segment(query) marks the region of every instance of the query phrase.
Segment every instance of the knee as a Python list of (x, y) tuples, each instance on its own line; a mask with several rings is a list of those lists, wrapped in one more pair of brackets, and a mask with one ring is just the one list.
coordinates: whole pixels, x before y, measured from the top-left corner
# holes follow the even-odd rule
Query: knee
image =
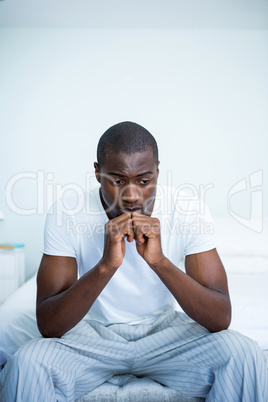
[(261, 351), (257, 343), (253, 340), (235, 331), (227, 330), (220, 333), (225, 345), (225, 349), (230, 358), (235, 359), (237, 363), (252, 362), (256, 362), (261, 356)]
[(42, 338), (38, 338), (31, 341), (27, 343), (23, 346), (9, 359), (13, 367), (17, 367), (17, 369), (23, 368), (24, 371), (26, 366), (27, 367), (31, 366), (33, 363), (38, 364), (38, 361), (40, 361), (44, 359), (44, 354), (43, 352), (46, 341)]

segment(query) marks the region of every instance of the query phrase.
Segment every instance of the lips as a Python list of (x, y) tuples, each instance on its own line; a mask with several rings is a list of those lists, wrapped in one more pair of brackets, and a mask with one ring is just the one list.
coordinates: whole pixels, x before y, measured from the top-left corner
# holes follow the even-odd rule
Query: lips
[(136, 207), (134, 208), (124, 208), (123, 211), (126, 212), (131, 212), (129, 213), (137, 212), (142, 213), (142, 207)]

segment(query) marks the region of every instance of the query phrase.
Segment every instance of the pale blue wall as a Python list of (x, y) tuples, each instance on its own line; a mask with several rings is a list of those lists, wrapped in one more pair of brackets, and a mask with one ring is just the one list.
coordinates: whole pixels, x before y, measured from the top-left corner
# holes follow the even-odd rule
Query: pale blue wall
[[(51, 172), (54, 176), (43, 183), (55, 192), (57, 184), (62, 185), (76, 183), (84, 188), (85, 174), (92, 171), (98, 137), (111, 125), (124, 120), (135, 121), (143, 125), (156, 136), (160, 149), (161, 170), (160, 181), (165, 183), (171, 170), (173, 186), (189, 183), (199, 188), (199, 184), (212, 185), (205, 198), (215, 216), (228, 216), (227, 198), (230, 188), (238, 181), (256, 171), (263, 170), (264, 183), (261, 188), (267, 198), (268, 101), (267, 97), (268, 73), (267, 31), (247, 30), (135, 30), (47, 29), (42, 28), (10, 29), (0, 28), (1, 61), (0, 66), (1, 163), (0, 193), (0, 208), (6, 217), (0, 224), (0, 241), (22, 242), (26, 244), (27, 278), (35, 271), (40, 261), (45, 214), (39, 201), (40, 213), (29, 216), (18, 215), (9, 209), (5, 201), (5, 187), (13, 175), (29, 171), (33, 176), (39, 171), (39, 179)], [(21, 208), (30, 209), (36, 207), (37, 197), (36, 179), (24, 178), (14, 186), (12, 199)], [(240, 214), (246, 216), (249, 210), (249, 193), (244, 193), (233, 202)], [(268, 215), (268, 202), (264, 213)]]

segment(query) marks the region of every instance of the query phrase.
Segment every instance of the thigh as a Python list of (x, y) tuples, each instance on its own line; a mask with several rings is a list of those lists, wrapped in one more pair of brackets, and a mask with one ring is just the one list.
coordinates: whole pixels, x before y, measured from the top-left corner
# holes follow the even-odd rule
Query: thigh
[(196, 341), (205, 337), (211, 333), (205, 328), (201, 326), (190, 318), (185, 313), (174, 311), (161, 315), (152, 325), (151, 325), (144, 329), (144, 336), (140, 337), (136, 342), (136, 352), (137, 358), (148, 360), (163, 355), (170, 357), (174, 354), (182, 353), (195, 345)]
[(92, 390), (106, 381), (116, 372), (126, 371), (123, 355), (127, 351), (123, 349), (119, 355), (116, 348), (111, 347), (116, 343), (114, 339), (111, 341), (103, 339), (88, 323), (80, 322), (76, 327), (61, 338), (39, 338), (31, 341), (19, 349), (16, 354), (9, 359), (1, 375), (1, 382), (5, 383), (4, 395), (9, 395), (12, 388), (14, 392), (23, 396), (23, 400), (47, 400), (72, 401), (76, 399), (80, 396)]
[(186, 314), (179, 312), (172, 312), (160, 318), (151, 329), (150, 333), (145, 337), (136, 342), (137, 350), (135, 363), (132, 368), (132, 373), (138, 376), (146, 376), (178, 391), (191, 396), (197, 396), (205, 398), (210, 389), (213, 382), (213, 374), (209, 367), (197, 364), (190, 356), (194, 355), (198, 356), (200, 352), (200, 345), (209, 343), (208, 339), (210, 332), (191, 319)]
[(125, 357), (130, 353), (130, 343), (126, 342), (102, 325), (96, 325), (96, 328), (89, 323), (82, 321), (79, 324), (60, 338), (42, 338), (29, 342), (22, 351), (23, 355), (27, 354), (30, 361), (33, 354), (35, 359), (42, 364), (60, 368), (63, 367), (73, 372), (80, 372), (85, 369), (92, 368), (95, 370), (101, 369), (102, 371), (120, 369), (125, 370)]
[[(179, 315), (169, 323), (168, 328), (164, 328), (154, 334), (151, 338), (151, 345), (149, 349), (149, 338), (139, 346), (145, 346), (144, 353), (140, 350), (139, 358), (132, 369), (134, 374), (147, 376), (165, 385), (192, 396), (206, 397), (213, 386), (214, 393), (224, 396), (229, 386), (230, 395), (234, 395), (239, 385), (243, 389), (244, 378), (248, 378), (245, 388), (249, 388), (248, 393), (255, 389), (258, 382), (265, 384), (267, 376), (263, 354), (256, 342), (234, 331), (228, 330), (215, 333), (211, 333), (190, 319)], [(260, 388), (264, 388), (263, 384)]]

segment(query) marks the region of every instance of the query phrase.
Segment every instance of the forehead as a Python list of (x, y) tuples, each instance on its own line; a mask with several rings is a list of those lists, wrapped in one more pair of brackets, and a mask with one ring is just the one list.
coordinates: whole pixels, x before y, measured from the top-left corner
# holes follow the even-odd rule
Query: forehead
[(100, 168), (107, 173), (116, 173), (128, 175), (133, 175), (151, 171), (151, 173), (155, 171), (157, 167), (154, 158), (152, 150), (150, 149), (144, 151), (131, 154), (121, 153), (116, 153), (112, 151), (108, 152), (105, 157), (104, 162)]

